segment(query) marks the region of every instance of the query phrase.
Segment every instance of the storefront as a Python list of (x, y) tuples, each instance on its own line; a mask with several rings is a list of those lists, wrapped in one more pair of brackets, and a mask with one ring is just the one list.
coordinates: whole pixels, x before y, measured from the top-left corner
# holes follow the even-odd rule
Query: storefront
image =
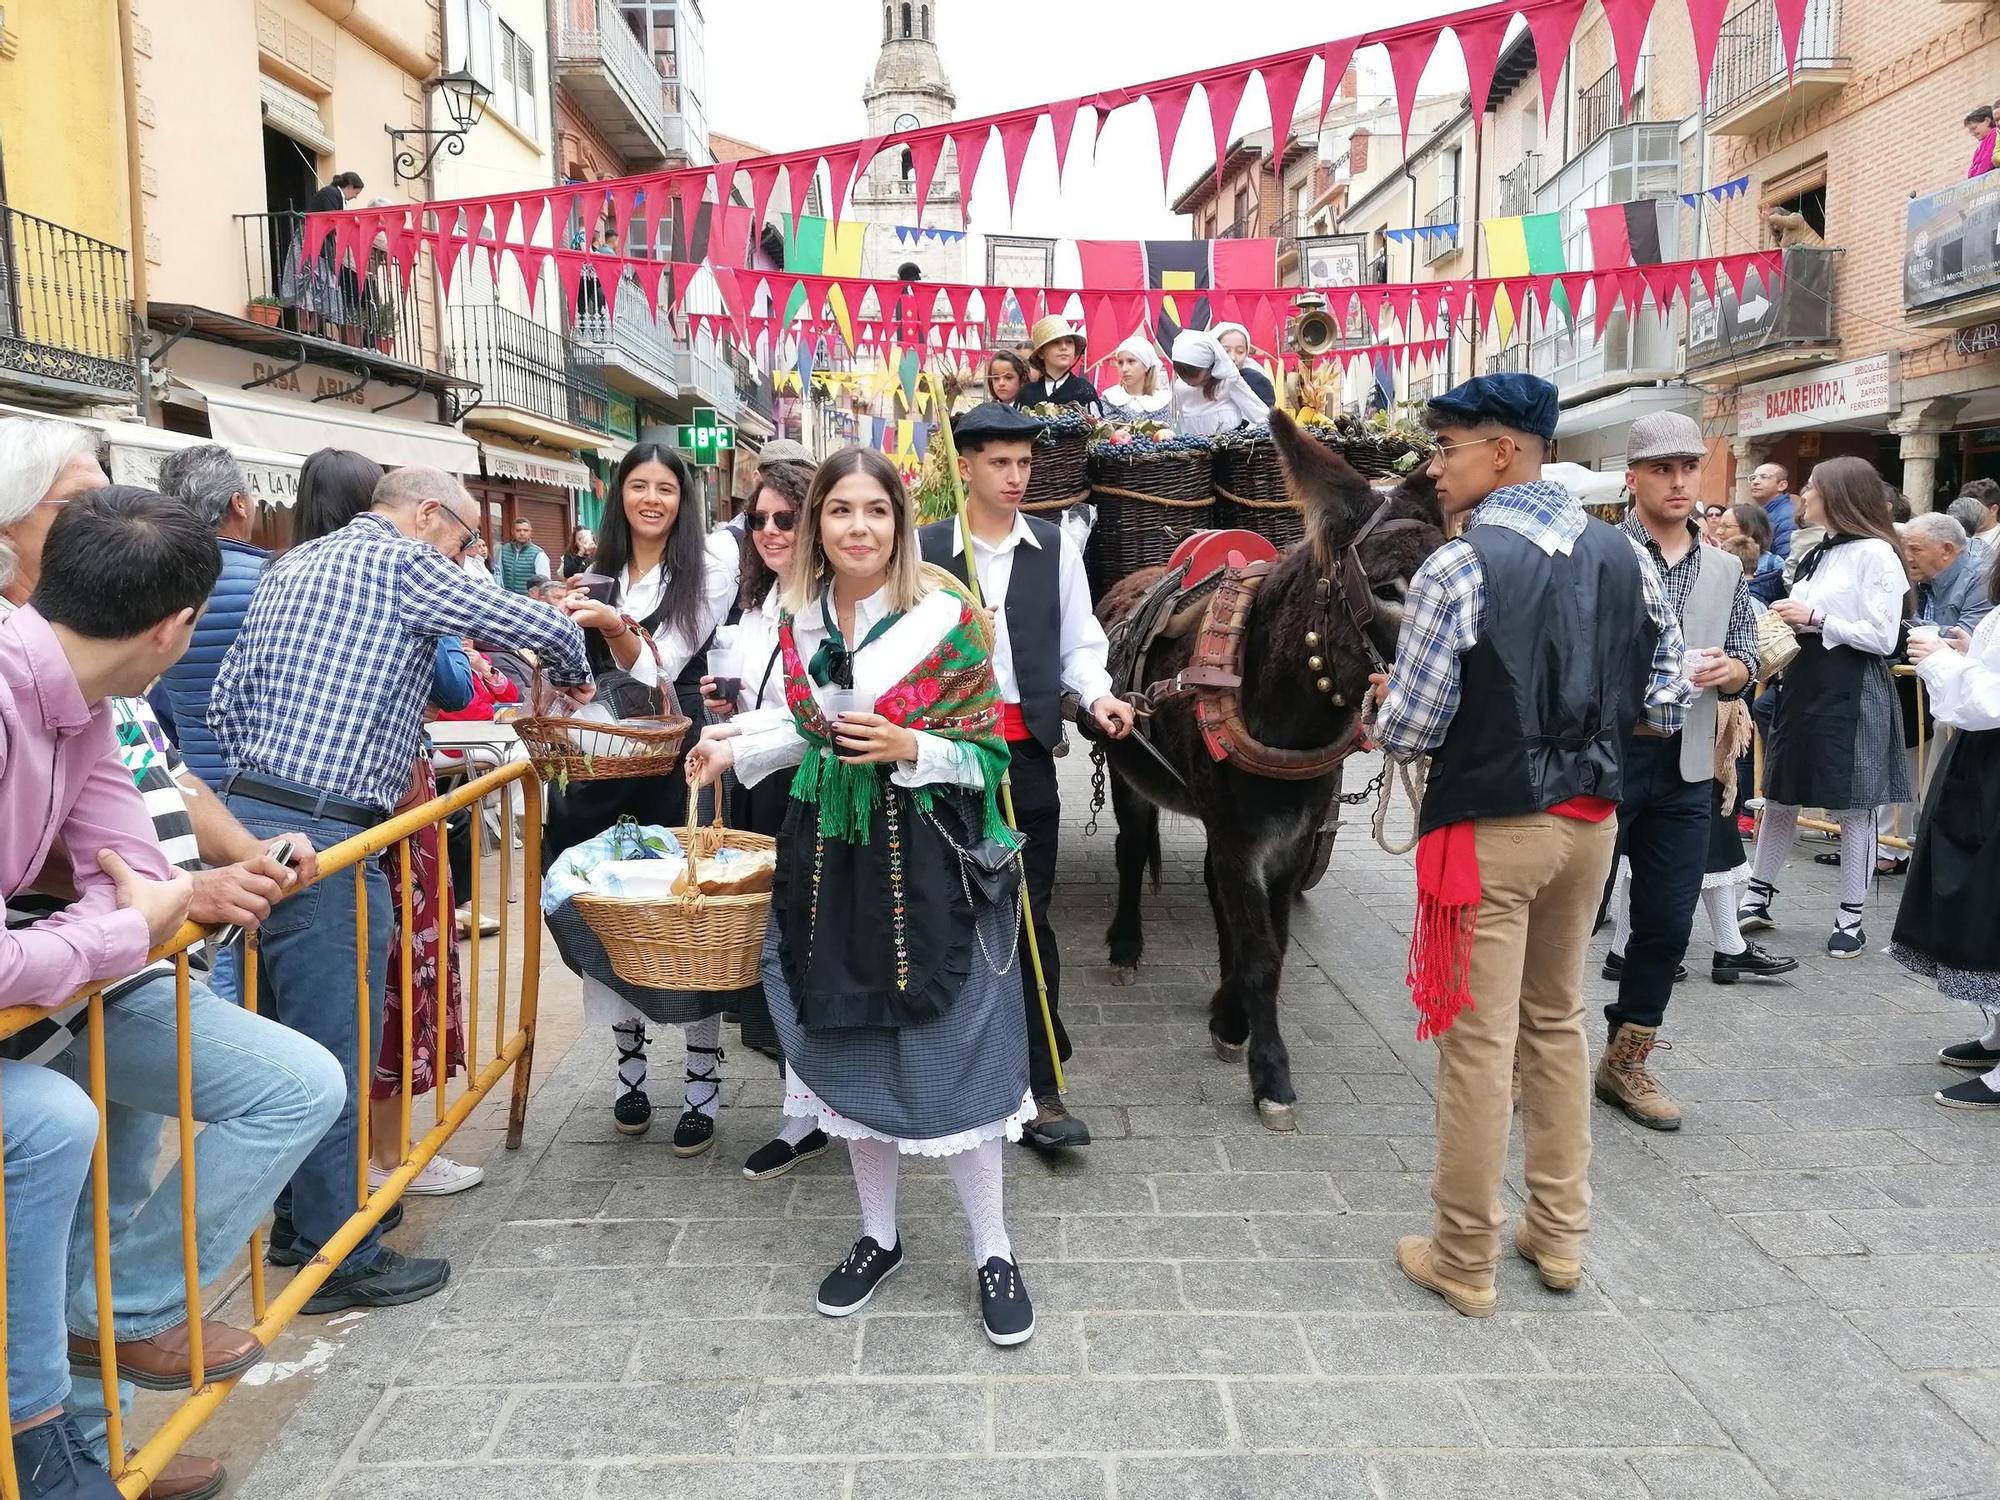
[(594, 478), (590, 468), (578, 460), (518, 448), (488, 439), (479, 443), (480, 473), (466, 476), (466, 487), (482, 510), (481, 528), (491, 550), (512, 537), (513, 522), (526, 518), (534, 528), (534, 542), (548, 555), (551, 565), (558, 566), (567, 548), (578, 495), (590, 493)]
[(1891, 352), (1837, 365), (1823, 366), (1780, 379), (1740, 388), (1736, 397), (1735, 480), (1739, 494), (1746, 494), (1750, 474), (1763, 463), (1779, 463), (1789, 471), (1795, 491), (1814, 464), (1832, 456), (1853, 455), (1867, 459), (1890, 483), (1903, 483), (1903, 438), (1890, 427), (1903, 405), (1898, 354)]

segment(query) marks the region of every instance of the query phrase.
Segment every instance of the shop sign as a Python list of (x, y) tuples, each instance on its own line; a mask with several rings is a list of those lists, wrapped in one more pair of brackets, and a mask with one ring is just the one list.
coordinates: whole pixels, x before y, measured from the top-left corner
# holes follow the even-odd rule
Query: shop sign
[(2000, 287), (2000, 175), (1990, 173), (1908, 200), (1903, 306), (1913, 309), (1945, 303)]
[(1962, 356), (1971, 357), (2000, 349), (2000, 321), (1993, 321), (1954, 331), (1952, 337), (1954, 350)]
[[(231, 450), (247, 482), (249, 496), (261, 505), (280, 508), (293, 506), (297, 500), (299, 473), (298, 465), (281, 462), (275, 458), (256, 458)], [(159, 470), (170, 451), (159, 448), (121, 444), (115, 431), (110, 437), (111, 477), (116, 483), (148, 488), (157, 488)]]
[(484, 469), (489, 477), (510, 478), (566, 489), (588, 489), (591, 483), (589, 470), (581, 464), (482, 443), (481, 448)]
[(1900, 403), (1900, 385), (1896, 353), (1884, 353), (1859, 361), (1819, 368), (1793, 377), (1743, 389), (1738, 396), (1737, 426), (1739, 435), (1747, 437), (1813, 427), (1836, 427), (1856, 420), (1884, 415), (1897, 409)]

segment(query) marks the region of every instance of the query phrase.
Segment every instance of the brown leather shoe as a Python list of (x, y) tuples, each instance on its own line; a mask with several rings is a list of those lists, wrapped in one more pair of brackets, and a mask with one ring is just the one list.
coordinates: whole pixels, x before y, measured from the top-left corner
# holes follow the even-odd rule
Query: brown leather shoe
[(1023, 1127), (1023, 1135), (1029, 1144), (1045, 1150), (1069, 1149), (1087, 1146), (1091, 1140), (1089, 1128), (1084, 1122), (1067, 1112), (1059, 1095), (1051, 1094), (1036, 1095), (1037, 1114)]
[(1682, 1110), (1648, 1071), (1647, 1059), (1658, 1042), (1656, 1029), (1622, 1023), (1612, 1036), (1594, 1077), (1596, 1098), (1622, 1110), (1629, 1118), (1651, 1130), (1672, 1131), (1681, 1128)]
[[(188, 1325), (184, 1323), (146, 1340), (119, 1341), (114, 1347), (119, 1376), (145, 1389), (164, 1391), (190, 1389), (192, 1375)], [(209, 1381), (237, 1375), (262, 1360), (265, 1349), (252, 1334), (206, 1318), (202, 1323), (204, 1374)], [(68, 1341), (71, 1368), (88, 1373), (101, 1368), (100, 1341), (71, 1334)]]
[(1492, 1287), (1481, 1288), (1448, 1276), (1437, 1269), (1434, 1262), (1432, 1240), (1426, 1236), (1407, 1236), (1399, 1240), (1396, 1249), (1397, 1262), (1404, 1275), (1415, 1284), (1438, 1294), (1455, 1310), (1470, 1318), (1485, 1318), (1493, 1315), (1497, 1306), (1497, 1290)]
[(1575, 1290), (1581, 1281), (1582, 1269), (1580, 1259), (1543, 1254), (1535, 1245), (1525, 1222), (1516, 1227), (1515, 1244), (1517, 1252), (1522, 1258), (1535, 1266), (1545, 1287), (1551, 1290), (1566, 1292)]
[(219, 1460), (184, 1454), (170, 1459), (161, 1473), (143, 1493), (142, 1500), (211, 1500), (222, 1492), (227, 1477), (225, 1468)]

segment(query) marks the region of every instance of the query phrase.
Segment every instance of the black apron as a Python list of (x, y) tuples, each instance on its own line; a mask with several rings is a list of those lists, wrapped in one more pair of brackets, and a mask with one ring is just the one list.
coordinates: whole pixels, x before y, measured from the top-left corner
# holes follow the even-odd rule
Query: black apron
[[(729, 826), (775, 837), (781, 834), (790, 800), (791, 772), (782, 770), (766, 776), (756, 786), (746, 786), (730, 777), (727, 818)], [(742, 993), (738, 1006), (743, 1045), (768, 1054), (776, 1054), (780, 1045), (761, 981)], [(760, 690), (754, 706), (783, 706), (783, 673), (775, 644), (759, 681)]]
[(1856, 805), (1847, 791), (1854, 779), (1854, 758), (1864, 679), (1871, 670), (1880, 670), (1881, 658), (1847, 646), (1828, 646), (1819, 633), (1801, 633), (1799, 654), (1785, 671), (1785, 687), (1776, 718), (1764, 793), (1768, 801), (1795, 806), (1841, 809)]
[(2000, 924), (1990, 918), (2000, 899), (2000, 730), (1959, 732), (1946, 743), (1932, 777), (1892, 939), (1946, 968), (2000, 974)]

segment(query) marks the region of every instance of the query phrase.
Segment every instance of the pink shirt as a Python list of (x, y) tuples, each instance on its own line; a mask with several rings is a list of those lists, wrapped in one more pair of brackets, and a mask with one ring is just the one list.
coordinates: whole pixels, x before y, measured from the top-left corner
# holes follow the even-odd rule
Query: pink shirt
[(2000, 128), (1989, 132), (1986, 136), (1978, 140), (1967, 174), (1967, 178), (1975, 178), (1993, 170), (1996, 143), (1996, 139), (2000, 137)]
[(88, 704), (50, 627), (31, 607), (0, 617), (0, 896), (11, 898), (31, 883), (58, 836), (68, 847), (80, 896), (73, 905), (31, 926), (0, 933), (0, 1004), (56, 1006), (87, 985), (121, 978), (143, 968), (149, 949), (148, 929), (140, 913), (117, 907), (115, 887), (96, 862), (99, 849), (112, 848), (141, 876), (162, 880), (173, 874), (131, 774), (118, 759), (108, 703)]

